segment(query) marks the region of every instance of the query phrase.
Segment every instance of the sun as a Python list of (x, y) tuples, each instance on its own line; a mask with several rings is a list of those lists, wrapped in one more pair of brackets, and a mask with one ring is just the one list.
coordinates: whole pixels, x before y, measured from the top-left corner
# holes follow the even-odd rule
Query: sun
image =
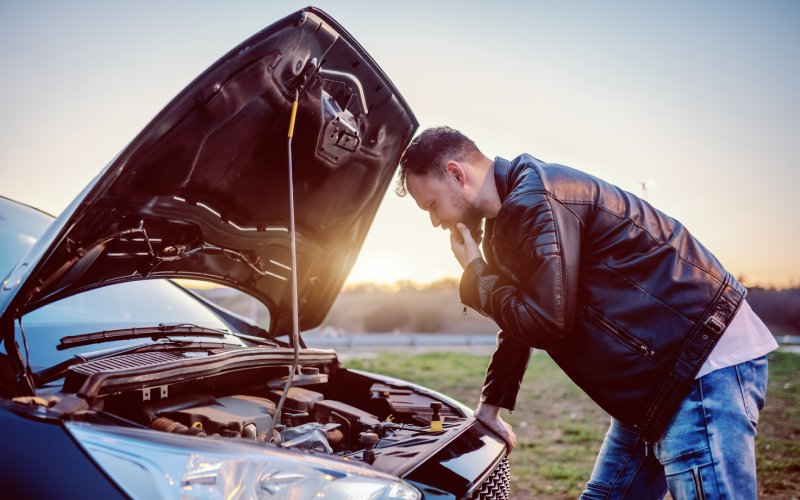
[(389, 259), (379, 258), (362, 255), (355, 264), (346, 282), (348, 284), (369, 282), (379, 284), (391, 284), (403, 279), (408, 279), (403, 274), (402, 269), (394, 264), (394, 267)]

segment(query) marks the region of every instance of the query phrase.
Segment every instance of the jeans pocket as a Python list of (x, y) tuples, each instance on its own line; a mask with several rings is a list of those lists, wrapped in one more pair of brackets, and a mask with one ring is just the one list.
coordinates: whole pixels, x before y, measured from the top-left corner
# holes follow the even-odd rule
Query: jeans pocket
[(672, 497), (676, 500), (690, 499), (703, 500), (707, 498), (715, 498), (714, 489), (709, 487), (714, 480), (713, 474), (713, 468), (710, 464), (702, 467), (695, 467), (678, 474), (666, 477)]
[(583, 492), (580, 498), (590, 500), (605, 500), (611, 498), (612, 485), (601, 481), (590, 480), (586, 485), (586, 488)]
[(766, 355), (737, 365), (733, 368), (735, 368), (742, 397), (742, 402), (746, 413), (749, 419), (755, 427), (758, 423), (761, 409), (763, 408), (765, 401), (768, 368)]
[(717, 498), (717, 493), (716, 477), (710, 452), (706, 449), (687, 454), (663, 464), (666, 477), (670, 492), (675, 500), (686, 499), (692, 499)]

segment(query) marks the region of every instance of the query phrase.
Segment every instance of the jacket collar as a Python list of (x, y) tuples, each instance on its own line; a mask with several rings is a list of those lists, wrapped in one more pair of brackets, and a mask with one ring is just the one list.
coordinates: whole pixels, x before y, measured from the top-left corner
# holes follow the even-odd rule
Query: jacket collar
[[(510, 162), (502, 157), (496, 157), (493, 166), (493, 172), (496, 188), (502, 204), (505, 200), (508, 193)], [(494, 225), (495, 219), (490, 219), (486, 218), (484, 225), (484, 237), (482, 243), (483, 252), (487, 262), (493, 265), (495, 264), (493, 247), (494, 241)]]
[(502, 157), (496, 157), (493, 166), (495, 184), (501, 203), (504, 202), (508, 194), (510, 162)]
[(505, 202), (508, 195), (508, 189), (510, 181), (509, 177), (511, 173), (511, 162), (498, 156), (495, 156), (494, 161), (494, 184), (497, 189), (497, 193), (500, 197), (500, 203)]

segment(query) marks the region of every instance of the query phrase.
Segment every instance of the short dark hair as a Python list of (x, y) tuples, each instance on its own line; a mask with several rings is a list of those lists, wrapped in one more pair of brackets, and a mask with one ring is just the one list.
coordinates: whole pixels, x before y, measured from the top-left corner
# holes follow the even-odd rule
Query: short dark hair
[(473, 157), (480, 152), (473, 141), (459, 131), (447, 126), (441, 126), (427, 129), (415, 138), (406, 149), (400, 159), (400, 167), (395, 192), (401, 197), (407, 195), (407, 179), (409, 174), (422, 175), (443, 175), (444, 171), (443, 167), (446, 161), (453, 159), (460, 161)]

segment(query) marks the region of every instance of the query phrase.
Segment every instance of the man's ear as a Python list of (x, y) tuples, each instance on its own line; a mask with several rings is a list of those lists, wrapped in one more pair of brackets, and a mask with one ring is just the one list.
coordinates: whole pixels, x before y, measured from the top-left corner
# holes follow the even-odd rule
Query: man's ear
[(453, 177), (459, 184), (463, 186), (466, 181), (466, 173), (462, 165), (458, 162), (454, 160), (448, 160), (445, 166), (445, 173)]

